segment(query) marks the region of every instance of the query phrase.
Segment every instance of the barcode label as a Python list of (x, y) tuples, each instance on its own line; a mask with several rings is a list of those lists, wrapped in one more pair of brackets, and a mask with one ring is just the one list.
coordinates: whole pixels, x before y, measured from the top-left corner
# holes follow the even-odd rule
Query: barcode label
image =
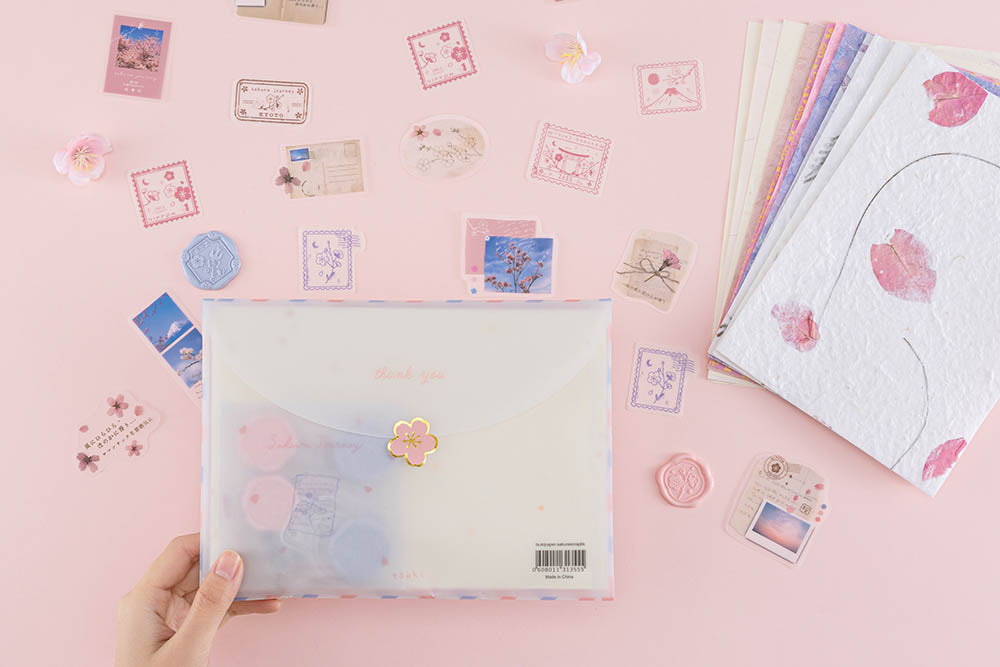
[(535, 567), (573, 567), (586, 568), (586, 556), (587, 552), (585, 549), (561, 550), (556, 549), (554, 550), (535, 550)]

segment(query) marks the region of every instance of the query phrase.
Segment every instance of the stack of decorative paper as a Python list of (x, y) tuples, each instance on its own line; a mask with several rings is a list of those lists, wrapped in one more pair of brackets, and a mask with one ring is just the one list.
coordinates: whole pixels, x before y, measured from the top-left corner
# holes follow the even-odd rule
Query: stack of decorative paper
[(749, 26), (731, 178), (717, 308), (718, 331), (710, 349), (712, 379), (743, 383), (753, 380), (785, 398), (927, 493), (934, 494), (1000, 395), (997, 293), (1000, 283), (996, 260), (1000, 250), (1000, 91), (991, 78), (1000, 76), (996, 55), (942, 47), (921, 48), (890, 41), (844, 24), (818, 26), (769, 21)]

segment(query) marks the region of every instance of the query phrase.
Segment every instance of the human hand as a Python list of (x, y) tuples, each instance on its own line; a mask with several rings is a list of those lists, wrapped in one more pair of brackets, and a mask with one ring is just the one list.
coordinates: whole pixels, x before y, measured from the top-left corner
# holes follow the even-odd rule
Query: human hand
[(278, 612), (281, 600), (234, 601), (244, 573), (242, 559), (233, 551), (223, 551), (199, 587), (199, 558), (200, 538), (197, 533), (174, 538), (164, 551), (154, 562), (133, 590), (122, 598), (118, 607), (117, 628), (116, 667), (206, 667), (215, 633), (230, 617), (248, 614), (265, 614)]

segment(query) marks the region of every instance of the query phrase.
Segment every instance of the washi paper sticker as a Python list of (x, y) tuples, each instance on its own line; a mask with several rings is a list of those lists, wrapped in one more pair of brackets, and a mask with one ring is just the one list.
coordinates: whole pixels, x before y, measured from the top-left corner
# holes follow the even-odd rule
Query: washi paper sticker
[(448, 24), (409, 36), (407, 39), (413, 61), (419, 75), (422, 88), (428, 90), (434, 87), (476, 74), (478, 72), (471, 50), (467, 31), (462, 21), (455, 21)]
[(365, 192), (366, 185), (365, 166), (361, 139), (349, 139), (308, 144), (285, 146), (283, 151), (287, 174), (282, 173), (292, 187), (285, 187), (291, 199), (303, 199), (317, 196), (336, 195)]
[(171, 22), (116, 15), (114, 19), (105, 76), (104, 92), (153, 99), (161, 99), (171, 30)]
[(609, 139), (543, 121), (537, 130), (527, 174), (529, 180), (554, 184), (596, 196), (601, 193), (605, 180), (613, 142)]
[(144, 228), (198, 215), (201, 212), (186, 160), (182, 160), (142, 170), (130, 172), (129, 177), (134, 204)]
[(826, 520), (829, 507), (827, 486), (823, 477), (814, 470), (802, 464), (796, 463), (777, 453), (768, 453), (760, 456), (754, 460), (730, 514), (726, 527), (729, 534), (745, 544), (777, 556), (789, 566), (799, 564), (816, 528)]
[(648, 345), (636, 345), (632, 375), (626, 407), (661, 414), (680, 414), (683, 402), (686, 374), (694, 372), (694, 362), (684, 353), (666, 350), (660, 346)]
[(485, 241), (483, 262), (484, 270), (484, 291), (514, 295), (551, 294), (553, 286), (554, 248), (555, 242), (554, 238), (524, 238), (501, 236), (486, 236)]
[(704, 89), (701, 64), (698, 60), (680, 61), (639, 65), (635, 66), (635, 81), (639, 115), (654, 115), (704, 110)]
[(309, 291), (337, 291), (352, 292), (355, 288), (355, 252), (364, 248), (364, 237), (350, 229), (301, 229), (299, 246), (302, 269), (302, 289)]
[(240, 79), (235, 85), (234, 118), (240, 122), (273, 123), (294, 125), (306, 123), (309, 117), (310, 88), (305, 82), (278, 81), (258, 79)]
[(126, 391), (110, 392), (102, 401), (99, 408), (77, 427), (77, 446), (74, 462), (80, 472), (90, 476), (123, 464), (130, 464), (148, 455), (149, 449), (149, 436), (161, 423), (159, 412)]
[(402, 138), (400, 149), (401, 160), (407, 171), (419, 177), (435, 181), (447, 180), (465, 176), (477, 170), (488, 153), (488, 139), (484, 129), (476, 122), (466, 117), (455, 115), (440, 115), (426, 118), (411, 125)]
[(193, 325), (191, 320), (167, 293), (163, 293), (131, 320), (136, 329), (143, 337), (155, 353), (167, 364), (175, 378), (182, 383), (190, 397), (200, 404), (202, 392), (202, 350), (203, 344), (201, 332)]
[(612, 289), (620, 295), (647, 303), (658, 310), (668, 312), (681, 291), (695, 259), (696, 248), (693, 242), (675, 234), (640, 228), (633, 233), (626, 247), (625, 253), (614, 274)]

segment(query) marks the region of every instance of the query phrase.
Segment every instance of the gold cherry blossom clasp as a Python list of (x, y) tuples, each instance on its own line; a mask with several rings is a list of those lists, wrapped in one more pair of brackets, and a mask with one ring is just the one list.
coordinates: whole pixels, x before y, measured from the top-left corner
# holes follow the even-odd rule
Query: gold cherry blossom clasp
[(395, 423), (394, 430), (394, 437), (388, 441), (388, 451), (394, 457), (404, 457), (410, 466), (418, 467), (424, 464), (428, 455), (436, 451), (438, 444), (438, 438), (430, 432), (430, 426), (427, 420), (418, 417), (409, 422), (401, 420)]

